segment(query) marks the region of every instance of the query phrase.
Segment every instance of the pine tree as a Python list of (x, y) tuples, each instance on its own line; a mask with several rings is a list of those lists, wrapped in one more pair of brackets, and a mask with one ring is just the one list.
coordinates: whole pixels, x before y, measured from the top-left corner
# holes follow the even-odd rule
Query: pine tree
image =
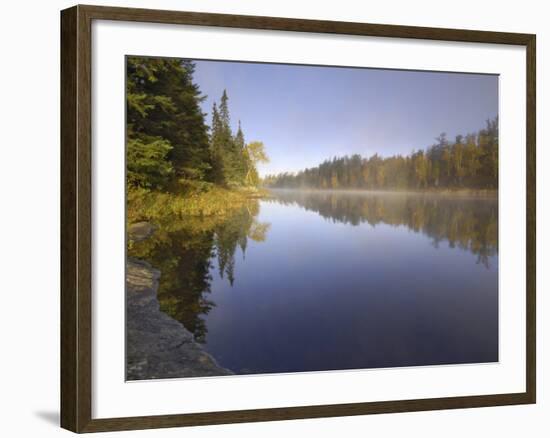
[(234, 157), (234, 169), (236, 178), (240, 184), (244, 184), (247, 172), (248, 163), (247, 162), (245, 152), (245, 140), (243, 132), (241, 126), (241, 122), (239, 119), (238, 126), (238, 130), (233, 139)]
[(232, 185), (234, 177), (233, 150), (233, 138), (230, 125), (230, 120), (227, 91), (224, 90), (218, 110), (215, 102), (213, 107), (212, 118), (211, 151), (213, 163), (213, 181), (218, 184), (227, 186)]
[(245, 182), (247, 170), (247, 162), (244, 153), (244, 135), (242, 131), (240, 121), (237, 133), (233, 136), (230, 124), (229, 99), (226, 90), (223, 91), (218, 111), (214, 105), (213, 112), (211, 143), (211, 149), (213, 154), (214, 180), (216, 183), (232, 187), (242, 186)]
[(188, 60), (129, 57), (127, 61), (127, 179), (128, 187), (137, 186), (158, 190), (179, 192), (192, 187), (207, 187), (197, 181), (211, 182), (228, 187), (237, 187), (260, 182), (256, 167), (256, 158), (263, 159), (261, 154), (251, 158), (258, 149), (253, 147), (248, 151), (240, 121), (235, 136), (231, 129), (228, 93), (224, 90), (219, 105), (213, 104), (210, 135), (200, 105), (204, 99), (197, 85), (193, 83), (194, 64)]
[(210, 141), (210, 149), (212, 166), (211, 171), (210, 178), (214, 183), (221, 184), (225, 183), (224, 149), (222, 130), (222, 124), (219, 111), (218, 111), (216, 103), (214, 101), (212, 112), (212, 121)]
[(137, 185), (156, 187), (173, 185), (174, 178), (202, 180), (211, 166), (208, 145), (207, 127), (200, 106), (202, 99), (198, 86), (193, 83), (194, 64), (190, 61), (136, 57), (129, 57), (127, 63), (127, 93), (128, 159), (129, 183)]

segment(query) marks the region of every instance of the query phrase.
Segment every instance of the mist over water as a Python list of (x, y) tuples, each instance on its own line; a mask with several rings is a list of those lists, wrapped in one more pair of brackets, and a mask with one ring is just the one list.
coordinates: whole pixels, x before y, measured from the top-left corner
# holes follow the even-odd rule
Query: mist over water
[(162, 310), (183, 323), (221, 364), (239, 374), (288, 372), (490, 362), (498, 361), (498, 200), (491, 197), (432, 195), (397, 193), (298, 191), (272, 191), (272, 197), (262, 201), (254, 200), (213, 230), (201, 231), (199, 225), (187, 224), (160, 232), (149, 242), (144, 242), (134, 250), (138, 256), (148, 260), (162, 272), (159, 296)]

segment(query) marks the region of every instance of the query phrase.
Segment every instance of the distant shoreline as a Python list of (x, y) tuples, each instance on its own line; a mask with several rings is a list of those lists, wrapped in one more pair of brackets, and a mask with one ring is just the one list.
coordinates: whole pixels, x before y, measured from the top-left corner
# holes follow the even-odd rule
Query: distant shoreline
[(451, 189), (447, 188), (443, 189), (425, 189), (421, 190), (399, 189), (378, 190), (364, 189), (352, 189), (346, 188), (338, 189), (334, 189), (300, 188), (288, 188), (262, 187), (262, 189), (275, 192), (280, 191), (295, 191), (315, 193), (327, 193), (350, 194), (363, 194), (386, 195), (398, 194), (405, 195), (442, 195), (465, 196), (485, 197), (498, 198), (498, 189), (469, 189), (465, 188), (459, 189)]

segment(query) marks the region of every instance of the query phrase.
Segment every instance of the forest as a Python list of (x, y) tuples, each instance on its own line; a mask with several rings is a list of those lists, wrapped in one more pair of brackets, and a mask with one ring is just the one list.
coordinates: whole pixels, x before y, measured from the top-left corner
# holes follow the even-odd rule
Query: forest
[[(185, 214), (205, 214), (221, 212), (227, 209), (227, 197), (236, 201), (254, 191), (260, 180), (256, 164), (268, 161), (263, 144), (257, 141), (247, 143), (239, 121), (237, 132), (232, 132), (228, 95), (225, 89), (218, 104), (214, 103), (210, 127), (200, 106), (205, 98), (193, 78), (195, 66), (193, 61), (165, 58), (127, 57), (127, 184), (129, 217), (136, 219), (151, 219), (155, 214), (160, 215), (168, 213)], [(181, 195), (186, 195), (188, 202), (181, 202)]]
[[(259, 64), (127, 56), (126, 61), (126, 264), (126, 376), (138, 368), (147, 379), (159, 379), (168, 367), (181, 377), (211, 375), (194, 355), (199, 349), (227, 372), (249, 374), (465, 363), (484, 363), (498, 360), (498, 154), (498, 118), (489, 120), (482, 130), (451, 140), (443, 133), (434, 142), (414, 140), (407, 113), (391, 112), (394, 128), (407, 132), (412, 153), (392, 156), (382, 145), (372, 148), (381, 154), (361, 155), (343, 139), (367, 117), (361, 110), (364, 100), (357, 97), (350, 107), (361, 111), (356, 120), (346, 111), (346, 123), (338, 123), (332, 110), (338, 96), (317, 83), (319, 102), (300, 95), (299, 66), (285, 66), (289, 73), (284, 96), (279, 100), (280, 75)], [(324, 128), (295, 116), (294, 105), (301, 116), (312, 112), (334, 123), (326, 127), (342, 140), (329, 145), (342, 151), (340, 157), (321, 154)], [(483, 108), (464, 107), (463, 118), (448, 121), (462, 127), (467, 119), (482, 120), (497, 107)], [(270, 147), (275, 169), (302, 171), (264, 176), (269, 157), (262, 141), (252, 141), (246, 134), (247, 127)], [(320, 159), (299, 164), (299, 147)], [(436, 126), (428, 111), (441, 110), (426, 100), (424, 119)], [(454, 74), (446, 79), (452, 91)], [(460, 105), (455, 100), (446, 99), (447, 105)], [(323, 74), (329, 76), (341, 70), (327, 70)], [(343, 82), (354, 93), (356, 85)], [(295, 140), (306, 134), (307, 142)], [(273, 87), (273, 95), (262, 93)], [(388, 134), (381, 125), (379, 135)], [(379, 108), (369, 100), (372, 111)]]
[(224, 90), (219, 102), (213, 104), (209, 126), (200, 104), (206, 99), (193, 79), (194, 63), (187, 60), (137, 57), (127, 57), (127, 142), (126, 157), (127, 221), (129, 225), (142, 221), (153, 222), (155, 233), (141, 242), (128, 235), (128, 256), (149, 262), (162, 271), (159, 292), (161, 309), (180, 321), (202, 341), (206, 332), (204, 322), (196, 315), (208, 312), (212, 305), (202, 295), (209, 290), (211, 279), (209, 272), (214, 254), (222, 276), (233, 282), (234, 274), (234, 253), (238, 247), (244, 253), (248, 240), (263, 241), (270, 225), (257, 222), (260, 177), (256, 164), (269, 161), (263, 145), (260, 141), (247, 142), (239, 121), (237, 132), (232, 132), (228, 93)]
[(438, 189), (498, 189), (498, 118), (487, 121), (485, 128), (474, 134), (456, 136), (455, 141), (449, 141), (444, 133), (436, 138), (436, 143), (424, 150), (413, 151), (409, 156), (397, 155), (385, 158), (375, 154), (367, 158), (357, 155), (338, 157), (325, 161), (317, 167), (310, 168), (294, 173), (287, 172), (264, 177), (263, 183), (266, 187), (283, 188), (346, 189), (411, 189), (415, 190)]

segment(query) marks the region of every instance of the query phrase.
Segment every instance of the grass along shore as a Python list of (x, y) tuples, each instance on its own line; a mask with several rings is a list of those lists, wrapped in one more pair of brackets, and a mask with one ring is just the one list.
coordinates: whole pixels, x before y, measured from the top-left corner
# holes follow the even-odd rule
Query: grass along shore
[(157, 224), (166, 224), (170, 221), (185, 219), (217, 218), (222, 219), (231, 214), (252, 199), (258, 199), (269, 195), (267, 190), (250, 187), (234, 189), (229, 189), (217, 186), (212, 186), (205, 189), (198, 189), (180, 193), (161, 192), (138, 188), (133, 188), (127, 191), (127, 225), (142, 221), (147, 221)]

